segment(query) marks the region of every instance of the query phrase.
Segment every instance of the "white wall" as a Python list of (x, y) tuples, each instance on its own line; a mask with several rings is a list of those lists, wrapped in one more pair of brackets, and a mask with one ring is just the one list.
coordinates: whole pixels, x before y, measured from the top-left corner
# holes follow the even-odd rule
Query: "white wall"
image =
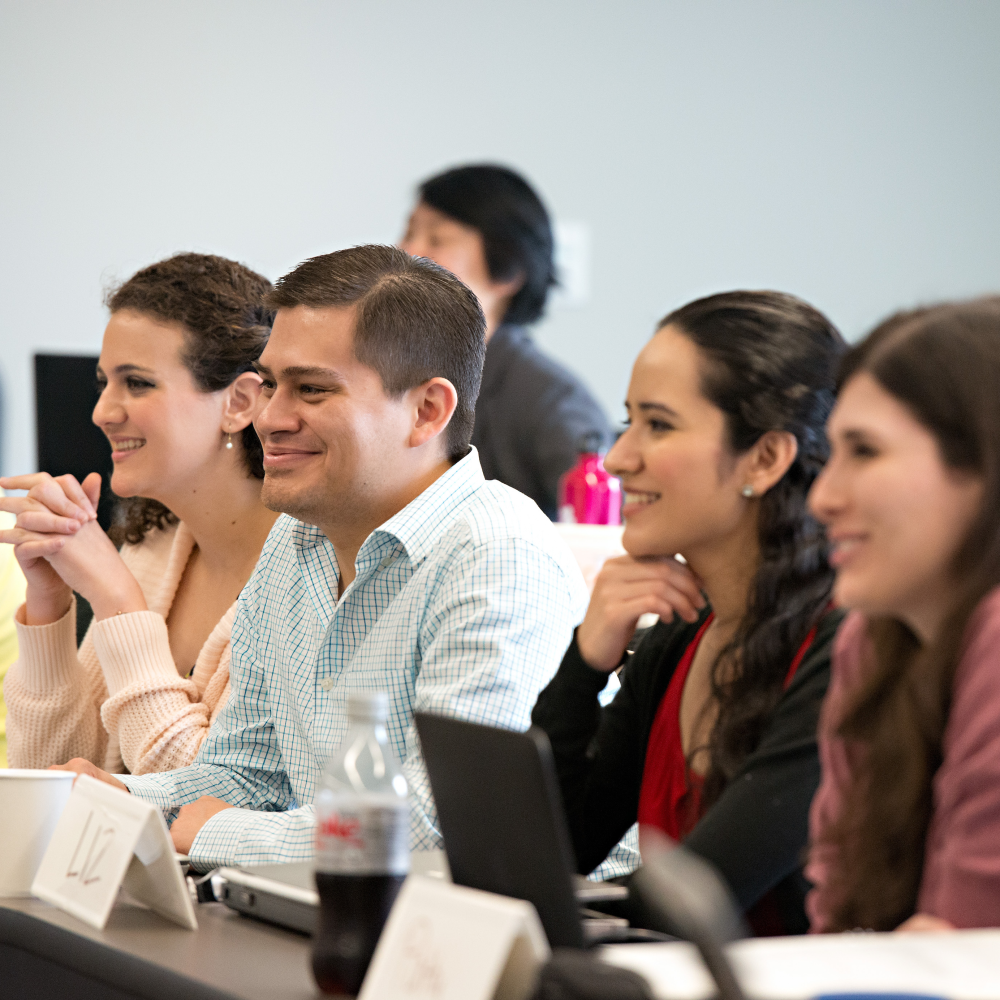
[(306, 256), (356, 243), (397, 238), (417, 180), (446, 165), (485, 158), (509, 162), (534, 180), (559, 219), (586, 223), (592, 234), (592, 294), (587, 306), (557, 309), (537, 333), (541, 342), (585, 377), (617, 418), (632, 360), (658, 316), (696, 295), (735, 286), (774, 287), (798, 293), (822, 308), (852, 337), (896, 306), (1000, 288), (1000, 5), (992, 0), (701, 2), (541, 0), (384, 0), (177, 0), (155, 4), (121, 0), (0, 0), (0, 387), (3, 393), (3, 468), (7, 473), (34, 468), (32, 353), (98, 349), (103, 325), (102, 286), (181, 248), (226, 253), (275, 278)]

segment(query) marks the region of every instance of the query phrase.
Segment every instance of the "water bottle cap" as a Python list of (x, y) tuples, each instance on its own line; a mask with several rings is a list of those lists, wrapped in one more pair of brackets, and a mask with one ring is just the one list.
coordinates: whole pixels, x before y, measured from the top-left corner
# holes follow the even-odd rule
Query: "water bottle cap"
[(349, 717), (371, 721), (384, 722), (388, 714), (388, 694), (383, 691), (350, 691), (347, 696), (347, 708)]

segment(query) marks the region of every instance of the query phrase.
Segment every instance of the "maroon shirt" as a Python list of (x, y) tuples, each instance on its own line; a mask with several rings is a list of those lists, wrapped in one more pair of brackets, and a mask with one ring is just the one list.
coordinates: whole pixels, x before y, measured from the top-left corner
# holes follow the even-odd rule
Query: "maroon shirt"
[[(933, 780), (933, 812), (927, 835), (924, 865), (916, 911), (942, 918), (961, 928), (1000, 927), (1000, 588), (995, 589), (980, 603), (967, 628), (964, 650), (955, 674), (952, 703), (943, 738), (943, 762)], [(835, 733), (846, 699), (860, 675), (869, 641), (864, 616), (855, 611), (845, 620), (836, 637), (830, 687), (821, 713), (819, 747), (823, 775), (810, 812), (811, 853), (805, 873), (815, 887), (805, 900), (812, 931), (828, 931), (836, 901), (830, 897), (829, 874), (841, 861), (835, 846), (824, 842), (824, 835), (839, 816), (858, 747), (850, 747)]]

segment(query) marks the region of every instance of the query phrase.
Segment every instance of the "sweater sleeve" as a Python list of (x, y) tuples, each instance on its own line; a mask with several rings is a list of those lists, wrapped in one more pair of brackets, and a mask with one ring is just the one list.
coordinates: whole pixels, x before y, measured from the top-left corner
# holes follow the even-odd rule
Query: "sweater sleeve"
[(831, 875), (840, 863), (840, 850), (828, 834), (839, 818), (845, 793), (851, 779), (851, 764), (846, 743), (836, 732), (842, 718), (845, 705), (858, 677), (866, 635), (866, 623), (862, 613), (854, 612), (846, 619), (837, 636), (834, 648), (831, 683), (820, 715), (818, 743), (821, 767), (821, 781), (810, 807), (809, 824), (809, 851), (805, 874), (812, 887), (805, 901), (811, 932), (828, 932), (831, 928), (833, 915), (839, 904)]
[(26, 626), (24, 604), (16, 612), (19, 659), (9, 670), (4, 687), (8, 713), (8, 759), (11, 767), (43, 768), (79, 757), (87, 759), (99, 767), (105, 767), (108, 737), (101, 723), (100, 706), (108, 694), (93, 646), (91, 627), (78, 652), (76, 645), (76, 601), (74, 597), (66, 614), (56, 622), (42, 626)]
[(817, 635), (796, 674), (775, 709), (756, 749), (749, 755), (740, 770), (687, 837), (684, 844), (710, 862), (722, 873), (739, 904), (746, 910), (782, 880), (800, 868), (808, 836), (809, 807), (821, 777), (816, 736), (821, 705), (829, 683), (831, 652), (834, 634), (842, 616), (832, 611), (821, 620)]
[(180, 677), (173, 659), (164, 616), (148, 611), (120, 615), (94, 624), (94, 645), (103, 670), (110, 696), (100, 711), (106, 731), (117, 734), (124, 763), (131, 773), (138, 775), (180, 768), (193, 762), (212, 721), (228, 695), (228, 668), (231, 630), (236, 605), (232, 606), (218, 623), (200, 653), (193, 676), (211, 678), (204, 694), (194, 680)]
[(943, 761), (933, 781), (934, 814), (928, 833), (924, 872), (918, 899), (918, 910), (947, 920), (960, 928), (995, 927), (1000, 925), (1000, 668), (1000, 590), (996, 590), (983, 601), (968, 629), (971, 634), (956, 671), (951, 708), (943, 739)]
[(622, 673), (622, 686), (612, 702), (602, 710), (597, 697), (608, 681), (608, 674), (594, 670), (581, 657), (575, 635), (554, 678), (540, 694), (532, 714), (532, 722), (547, 732), (551, 745), (579, 873), (588, 874), (600, 864), (636, 819), (648, 730), (643, 706), (648, 697), (641, 682), (649, 677), (647, 659), (658, 644), (644, 640)]

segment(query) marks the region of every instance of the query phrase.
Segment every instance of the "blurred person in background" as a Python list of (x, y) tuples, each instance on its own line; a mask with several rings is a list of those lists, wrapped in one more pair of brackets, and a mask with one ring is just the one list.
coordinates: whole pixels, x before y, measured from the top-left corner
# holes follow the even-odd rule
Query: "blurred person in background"
[[(597, 579), (589, 606), (555, 677), (539, 697), (531, 717), (550, 737), (579, 871), (586, 875), (600, 863), (632, 823), (653, 827), (710, 861), (721, 872), (757, 934), (800, 933), (807, 929), (802, 861), (810, 803), (820, 778), (816, 733), (820, 703), (828, 685), (833, 636), (842, 616), (829, 605), (833, 573), (827, 562), (825, 535), (806, 507), (807, 493), (828, 455), (824, 424), (833, 404), (836, 367), (845, 343), (824, 315), (797, 298), (773, 292), (731, 292), (695, 301), (666, 316), (634, 365), (626, 403), (630, 424), (606, 457), (606, 468), (623, 479), (626, 555), (607, 562)], [(641, 614), (661, 616), (630, 657), (626, 650)], [(598, 699), (613, 671), (624, 665), (619, 693), (603, 710)]]
[(836, 572), (835, 599), (852, 610), (837, 637), (830, 690), (821, 720), (820, 745), (823, 776), (811, 813), (811, 852), (806, 874), (815, 886), (807, 901), (813, 929), (819, 931), (1000, 927), (1000, 395), (1000, 299), (939, 306), (890, 318), (844, 358), (838, 400), (828, 425), (833, 455), (811, 492), (811, 508), (826, 525)]
[[(17, 638), (14, 617), (16, 611), (23, 602), (26, 588), (26, 582), (11, 547), (0, 546), (0, 768), (7, 767), (6, 750), (6, 712), (2, 692), (3, 679), (8, 669), (17, 660)], [(14, 517), (6, 512), (0, 512), (0, 531), (14, 527)]]
[(557, 283), (552, 226), (544, 205), (529, 184), (513, 170), (493, 165), (468, 165), (446, 171), (423, 182), (399, 247), (412, 255), (429, 258), (453, 273), (477, 295), (487, 320), (487, 351), (472, 440), (487, 479), (496, 479), (531, 497), (551, 519), (556, 519), (559, 479), (584, 451), (603, 451), (613, 438), (604, 412), (579, 378), (537, 348), (527, 327), (542, 317), (550, 288)]
[[(41, 473), (0, 480), (6, 489), (27, 490), (27, 496), (0, 498), (0, 508), (17, 515), (17, 526), (0, 532), (0, 541), (10, 543), (27, 580), (26, 600), (15, 615), (21, 657), (6, 676), (9, 758), (16, 767), (39, 768), (81, 757), (106, 770), (139, 774), (181, 767), (193, 760), (209, 727), (229, 698), (230, 635), (237, 597), (251, 574), (276, 515), (261, 504), (262, 448), (250, 422), (261, 380), (252, 367), (268, 340), (272, 315), (263, 305), (271, 282), (238, 263), (214, 255), (180, 254), (139, 271), (107, 298), (111, 313), (96, 371), (101, 392), (92, 419), (110, 439), (114, 464), (111, 487), (122, 500), (114, 543), (95, 520), (101, 477), (94, 472), (83, 481)], [(74, 590), (93, 606), (94, 619), (77, 651)]]

